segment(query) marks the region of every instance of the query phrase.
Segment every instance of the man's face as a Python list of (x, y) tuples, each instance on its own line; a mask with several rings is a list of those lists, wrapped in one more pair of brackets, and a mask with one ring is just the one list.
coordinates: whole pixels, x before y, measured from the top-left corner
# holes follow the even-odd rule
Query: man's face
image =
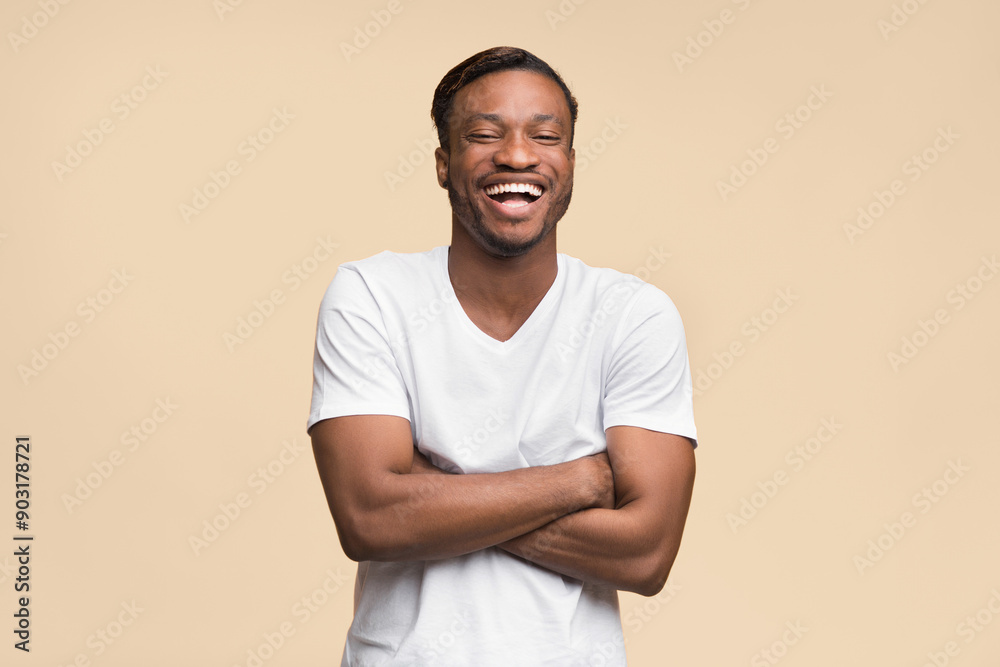
[(570, 148), (571, 116), (563, 92), (553, 80), (535, 72), (510, 70), (485, 75), (462, 89), (455, 97), (449, 123), (450, 150), (436, 149), (437, 181), (448, 190), (454, 217), (478, 245), (491, 255), (506, 257), (523, 255), (547, 237), (567, 210), (571, 198), (575, 152)]

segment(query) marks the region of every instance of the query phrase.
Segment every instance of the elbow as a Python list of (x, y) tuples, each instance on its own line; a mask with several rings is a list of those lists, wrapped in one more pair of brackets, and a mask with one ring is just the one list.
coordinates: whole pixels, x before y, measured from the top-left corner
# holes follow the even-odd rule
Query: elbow
[(359, 562), (370, 560), (370, 546), (366, 545), (361, 536), (340, 522), (336, 522), (337, 532), (341, 547), (345, 555), (352, 561)]
[(652, 597), (658, 594), (664, 587), (667, 580), (667, 575), (655, 576), (646, 578), (641, 581), (637, 582), (635, 588), (631, 591), (646, 597)]
[(390, 502), (381, 494), (369, 493), (365, 494), (343, 494), (329, 503), (340, 544), (346, 556), (354, 562), (373, 561), (392, 561), (404, 559), (408, 555), (416, 538), (415, 528), (409, 516), (409, 509), (406, 505)]
[(372, 555), (372, 550), (366, 545), (354, 536), (348, 536), (338, 530), (338, 534), (343, 552), (352, 561), (359, 562), (371, 560), (375, 560)]
[(666, 583), (674, 561), (674, 554), (666, 554), (658, 553), (649, 555), (641, 559), (637, 566), (633, 570), (633, 577), (627, 584), (626, 590), (647, 597), (655, 596), (662, 591)]
[(345, 555), (351, 560), (357, 562), (377, 560), (385, 560), (386, 545), (379, 540), (372, 527), (375, 523), (368, 517), (361, 516), (357, 514), (348, 514), (334, 519), (339, 540)]
[(346, 556), (354, 562), (370, 561), (394, 561), (411, 559), (416, 536), (405, 526), (391, 520), (384, 510), (357, 511), (343, 512), (341, 516), (334, 518), (340, 544)]

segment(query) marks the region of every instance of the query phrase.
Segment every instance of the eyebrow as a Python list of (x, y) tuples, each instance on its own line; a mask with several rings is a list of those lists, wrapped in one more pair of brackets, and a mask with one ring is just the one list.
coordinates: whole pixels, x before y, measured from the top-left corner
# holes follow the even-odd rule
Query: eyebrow
[[(502, 123), (503, 118), (500, 114), (492, 113), (475, 113), (466, 119), (464, 125), (480, 121), (485, 121), (497, 123)], [(534, 114), (531, 119), (534, 123), (551, 122), (563, 127), (563, 121), (557, 116), (550, 114)]]

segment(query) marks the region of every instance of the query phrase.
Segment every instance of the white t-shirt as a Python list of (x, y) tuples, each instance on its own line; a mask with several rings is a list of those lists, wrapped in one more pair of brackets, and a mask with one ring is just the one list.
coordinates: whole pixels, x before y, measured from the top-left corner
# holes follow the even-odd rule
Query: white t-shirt
[[(318, 322), (312, 403), (308, 427), (323, 419), (356, 414), (396, 415), (409, 420), (414, 443), (435, 465), (455, 473), (492, 472), (563, 462), (606, 450), (605, 428), (630, 425), (696, 439), (689, 364), (681, 319), (672, 301), (657, 287), (612, 269), (589, 267), (579, 260), (559, 252), (557, 278), (529, 318), (509, 341), (490, 338), (471, 321), (458, 301), (447, 272), (448, 246), (421, 253), (384, 253), (340, 266), (322, 301)], [(359, 563), (355, 592), (355, 616), (348, 634), (342, 665), (526, 666), (539, 665), (626, 665), (617, 590), (565, 577), (492, 547), (458, 557), (432, 561)]]

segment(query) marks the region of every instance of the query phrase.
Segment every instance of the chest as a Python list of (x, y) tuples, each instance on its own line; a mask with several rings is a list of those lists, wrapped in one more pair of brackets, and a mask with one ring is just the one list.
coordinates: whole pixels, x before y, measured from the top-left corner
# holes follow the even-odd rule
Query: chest
[(412, 347), (411, 361), (404, 378), (411, 401), (417, 446), (439, 466), (458, 472), (495, 472), (523, 467), (558, 463), (605, 450), (602, 406), (607, 371), (600, 354), (560, 347), (558, 341), (547, 340), (541, 345), (523, 345), (503, 355), (475, 346), (461, 346), (443, 334), (427, 337), (426, 345)]

